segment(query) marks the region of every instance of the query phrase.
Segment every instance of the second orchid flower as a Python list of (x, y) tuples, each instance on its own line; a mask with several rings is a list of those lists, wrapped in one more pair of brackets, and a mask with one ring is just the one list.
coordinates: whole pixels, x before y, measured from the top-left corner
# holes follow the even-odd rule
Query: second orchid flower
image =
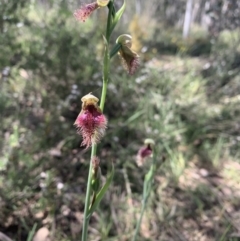
[(139, 58), (138, 54), (131, 49), (132, 45), (132, 38), (131, 36), (127, 34), (122, 34), (124, 35), (120, 35), (116, 41), (116, 43), (121, 45), (121, 47), (119, 51), (119, 54), (122, 59), (123, 65), (130, 75), (133, 75), (136, 71), (139, 66)]

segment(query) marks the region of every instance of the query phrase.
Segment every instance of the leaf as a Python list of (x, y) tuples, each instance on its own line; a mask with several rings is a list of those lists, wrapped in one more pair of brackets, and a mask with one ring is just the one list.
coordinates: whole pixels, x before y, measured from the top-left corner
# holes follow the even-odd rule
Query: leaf
[(142, 110), (143, 111), (139, 111), (135, 113), (130, 117), (128, 118), (124, 124), (127, 125), (136, 120), (140, 117), (146, 112)]
[(97, 195), (94, 203), (93, 204), (90, 208), (88, 212), (87, 218), (91, 218), (90, 217), (92, 214), (97, 208), (102, 199), (103, 198), (111, 183), (114, 175), (114, 168), (112, 165), (112, 169), (110, 174), (107, 179), (105, 184), (104, 185), (100, 190)]
[(148, 197), (152, 188), (152, 181), (154, 173), (154, 168), (153, 164), (152, 164), (149, 171), (148, 172), (145, 176), (144, 182), (143, 195), (143, 196), (146, 201)]
[(33, 239), (33, 237), (35, 233), (37, 226), (36, 222), (35, 224), (34, 224), (32, 229), (28, 235), (27, 241), (32, 241)]
[(114, 17), (113, 20), (112, 25), (111, 23), (110, 34), (111, 34), (116, 25), (120, 19), (126, 7), (126, 3), (125, 0), (124, 1), (122, 7), (116, 12)]

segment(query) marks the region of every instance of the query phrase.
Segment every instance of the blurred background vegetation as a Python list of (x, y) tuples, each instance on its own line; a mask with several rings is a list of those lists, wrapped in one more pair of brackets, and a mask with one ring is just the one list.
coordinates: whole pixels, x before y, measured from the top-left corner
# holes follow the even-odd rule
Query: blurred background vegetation
[[(115, 165), (116, 173), (111, 187), (91, 221), (90, 240), (122, 241), (131, 239), (140, 208), (143, 178), (149, 164), (138, 167), (135, 156), (145, 138), (153, 138), (157, 144), (159, 166), (147, 210), (144, 216), (139, 241), (148, 240), (160, 241), (183, 240), (209, 241), (214, 240), (239, 240), (240, 234), (240, 112), (239, 108), (240, 96), (240, 5), (238, 0), (136, 0), (127, 2), (127, 9), (112, 39), (112, 44), (122, 32), (133, 35), (134, 49), (141, 55), (141, 66), (136, 75), (129, 77), (122, 68), (118, 57), (113, 58), (105, 112), (109, 120), (108, 132), (100, 145), (99, 154), (103, 175), (107, 174), (112, 161)], [(101, 9), (83, 24), (75, 21), (72, 14), (83, 3), (79, 1), (55, 0), (1, 0), (0, 5), (0, 135), (0, 240), (4, 240), (4, 234), (16, 241), (25, 241), (31, 232), (35, 236), (34, 241), (46, 241), (45, 235), (51, 240), (65, 241), (78, 240), (81, 229), (89, 156), (89, 152), (80, 147), (81, 139), (76, 133), (73, 123), (81, 108), (80, 97), (90, 92), (100, 97), (101, 89), (101, 71), (103, 48), (102, 34), (105, 28), (106, 9)], [(115, 0), (117, 6), (121, 6), (122, 1)]]

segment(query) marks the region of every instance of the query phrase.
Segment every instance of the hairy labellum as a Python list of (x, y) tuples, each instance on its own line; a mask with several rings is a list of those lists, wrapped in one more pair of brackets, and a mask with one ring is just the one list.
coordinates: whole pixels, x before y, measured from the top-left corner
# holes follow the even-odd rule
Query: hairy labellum
[(73, 14), (76, 19), (80, 21), (85, 22), (87, 18), (91, 15), (93, 11), (99, 8), (99, 6), (97, 2), (93, 2), (95, 3), (92, 3), (81, 6), (81, 8), (75, 11), (74, 14)]
[(103, 135), (104, 135), (106, 127), (107, 127), (107, 120), (105, 116), (102, 113), (101, 109), (97, 106), (98, 99), (94, 96), (90, 94), (85, 96), (82, 99), (83, 102), (82, 109), (76, 120), (74, 124), (78, 129), (79, 134), (83, 135), (82, 136), (83, 140), (81, 145), (86, 147), (87, 148), (94, 144), (98, 143)]
[(145, 160), (149, 157), (152, 156), (153, 152), (153, 148), (155, 144), (155, 142), (151, 139), (146, 139), (144, 142), (145, 145), (139, 149), (137, 156), (137, 160), (136, 161), (138, 166), (142, 166), (143, 165)]

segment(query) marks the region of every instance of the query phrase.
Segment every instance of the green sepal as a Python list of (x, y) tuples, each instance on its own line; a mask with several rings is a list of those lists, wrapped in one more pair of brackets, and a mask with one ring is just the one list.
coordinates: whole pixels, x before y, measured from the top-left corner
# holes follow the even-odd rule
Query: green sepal
[(121, 48), (122, 45), (118, 43), (116, 44), (115, 45), (112, 49), (110, 53), (110, 58), (111, 58), (118, 53), (118, 52)]
[(111, 24), (110, 31), (110, 35), (114, 29), (116, 25), (120, 19), (126, 7), (126, 3), (125, 0), (124, 1), (122, 7), (116, 12), (112, 22)]
[(104, 185), (97, 194), (96, 197), (96, 198), (93, 204), (88, 211), (87, 218), (91, 218), (90, 217), (92, 214), (97, 208), (102, 199), (103, 198), (111, 183), (114, 175), (114, 168), (112, 165), (112, 169), (110, 174), (107, 179), (105, 184)]

